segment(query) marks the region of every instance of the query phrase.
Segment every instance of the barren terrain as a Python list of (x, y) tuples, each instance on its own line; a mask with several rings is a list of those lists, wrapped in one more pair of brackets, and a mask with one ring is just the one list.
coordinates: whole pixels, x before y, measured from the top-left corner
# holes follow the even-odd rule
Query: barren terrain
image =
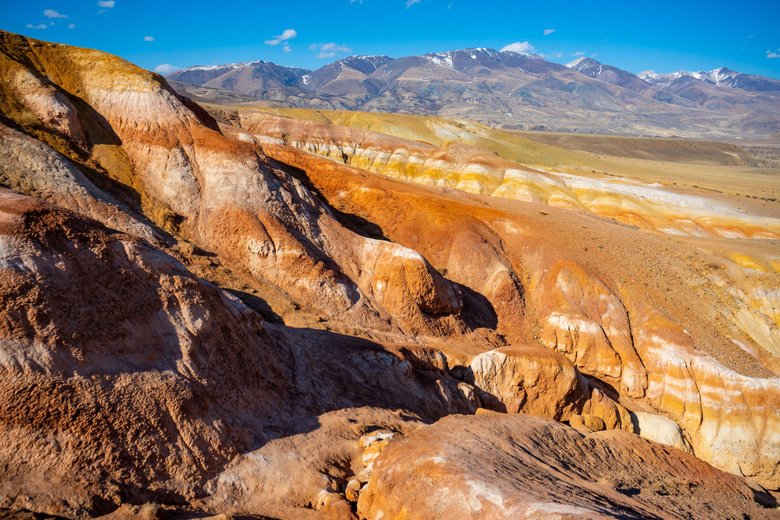
[(163, 78), (108, 54), (0, 33), (0, 463), (0, 515), (125, 518), (202, 517), (221, 513), (258, 518), (774, 518), (780, 486), (780, 213), (776, 167), (752, 144), (517, 133), (467, 121), (388, 114), (279, 108), (257, 103), (197, 103), (176, 93)]

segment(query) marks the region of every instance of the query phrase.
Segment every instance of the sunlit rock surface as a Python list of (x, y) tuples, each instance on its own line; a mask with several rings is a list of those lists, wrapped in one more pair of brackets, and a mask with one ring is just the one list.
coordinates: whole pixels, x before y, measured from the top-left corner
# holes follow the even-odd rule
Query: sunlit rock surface
[(360, 494), (357, 513), (363, 518), (549, 518), (635, 518), (738, 517), (743, 514), (758, 518), (771, 516), (752, 503), (752, 490), (736, 477), (718, 472), (690, 455), (646, 441), (626, 432), (613, 431), (584, 435), (551, 421), (532, 417), (491, 414), (472, 417), (452, 416), (390, 444), (377, 459), (368, 485)]

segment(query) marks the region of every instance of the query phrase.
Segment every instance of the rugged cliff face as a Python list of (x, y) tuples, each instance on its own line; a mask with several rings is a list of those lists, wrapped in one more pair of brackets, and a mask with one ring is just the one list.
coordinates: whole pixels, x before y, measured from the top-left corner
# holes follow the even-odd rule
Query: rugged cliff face
[[(261, 425), (287, 393), (283, 384), (290, 372), (283, 364), (282, 348), (265, 332), (262, 322), (236, 299), (193, 277), (180, 263), (141, 240), (107, 229), (100, 224), (3, 189), (2, 264), (2, 416), (3, 502), (51, 513), (101, 512), (110, 503), (158, 493), (191, 498), (209, 475), (262, 438), (262, 429), (236, 419), (245, 414)], [(64, 497), (65, 512), (51, 506)]]
[[(139, 504), (156, 501), (160, 515), (170, 508), (291, 518), (373, 518), (416, 510), (425, 517), (459, 508), (457, 493), (436, 502), (394, 491), (399, 474), (417, 471), (401, 447), (462, 428), (471, 432), (450, 445), (458, 462), (436, 476), (500, 487), (503, 514), (718, 516), (717, 510), (767, 512), (753, 502), (754, 494), (768, 505), (780, 483), (780, 390), (776, 298), (780, 277), (775, 218), (734, 211), (708, 201), (661, 212), (661, 203), (596, 179), (582, 189), (554, 174), (526, 168), (474, 148), (441, 148), (385, 135), (248, 114), (231, 124), (220, 124), (195, 103), (174, 93), (163, 79), (107, 54), (0, 34), (0, 396), (0, 507), (73, 517), (148, 514)], [(499, 485), (503, 472), (487, 469), (474, 478), (464, 468), (483, 456), (467, 444), (494, 435), (499, 448), (485, 455), (492, 466), (518, 464), (514, 436), (534, 439), (553, 431), (558, 445), (533, 441), (533, 448), (558, 474), (592, 473), (592, 480), (573, 477), (549, 492), (523, 486), (520, 477)], [(478, 491), (470, 513), (490, 516), (495, 496)], [(522, 173), (529, 198), (499, 190)], [(634, 478), (648, 459), (654, 466), (652, 491)], [(603, 481), (615, 468), (613, 452), (624, 462), (625, 481)], [(682, 502), (693, 499), (709, 505), (686, 510)], [(576, 471), (570, 459), (591, 453)], [(652, 494), (631, 499), (628, 486)], [(677, 447), (665, 449), (634, 434)], [(642, 230), (619, 223), (640, 221)]]

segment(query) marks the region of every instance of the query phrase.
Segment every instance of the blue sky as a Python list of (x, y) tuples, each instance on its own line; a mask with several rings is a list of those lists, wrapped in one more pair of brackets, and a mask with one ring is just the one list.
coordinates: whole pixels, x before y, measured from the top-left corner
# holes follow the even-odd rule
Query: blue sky
[(0, 28), (41, 39), (100, 49), (120, 56), (151, 70), (165, 64), (176, 67), (199, 64), (217, 64), (259, 59), (313, 69), (348, 54), (387, 54), (394, 57), (468, 47), (500, 48), (515, 42), (552, 60), (563, 64), (583, 54), (636, 73), (648, 69), (664, 72), (680, 69), (707, 70), (721, 66), (780, 78), (780, 0), (731, 2), (717, 1), (591, 2), (468, 0), (331, 0), (310, 1), (212, 0), (207, 2), (174, 0), (0, 0)]

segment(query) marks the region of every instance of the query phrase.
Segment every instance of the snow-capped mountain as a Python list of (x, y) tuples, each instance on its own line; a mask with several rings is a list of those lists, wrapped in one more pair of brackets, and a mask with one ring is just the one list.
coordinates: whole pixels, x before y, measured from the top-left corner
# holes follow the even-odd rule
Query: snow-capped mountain
[(733, 88), (738, 88), (737, 81), (740, 74), (725, 67), (720, 68), (709, 71), (701, 71), (690, 74), (697, 79), (709, 82), (717, 86)]
[(310, 73), (305, 82), (306, 88), (310, 90), (318, 90), (335, 81), (357, 80), (361, 81), (366, 79), (378, 69), (393, 60), (387, 56), (351, 56), (346, 58), (335, 61)]
[(350, 56), (339, 61), (345, 65), (368, 75), (372, 73), (384, 65), (393, 60), (393, 59), (385, 55), (358, 55), (354, 56)]
[(305, 87), (304, 77), (312, 72), (308, 70), (283, 66), (268, 62), (258, 60), (248, 62), (223, 65), (193, 66), (176, 71), (166, 77), (171, 80), (193, 85), (230, 90), (235, 93), (258, 98), (266, 96), (268, 92), (277, 91), (281, 89), (296, 88), (301, 89)]
[(668, 86), (673, 82), (684, 77), (691, 77), (698, 80), (703, 81), (719, 86), (731, 87), (731, 84), (726, 84), (730, 81), (732, 84), (735, 72), (724, 67), (710, 71), (700, 71), (696, 72), (681, 70), (669, 73), (657, 73), (652, 70), (643, 71), (637, 76), (651, 84), (661, 88)]
[(710, 71), (702, 71), (694, 72), (683, 70), (667, 73), (657, 73), (651, 70), (641, 72), (638, 76), (647, 82), (659, 88), (666, 88), (682, 78), (690, 77), (719, 87), (745, 90), (757, 92), (780, 91), (780, 80), (750, 74), (740, 73), (725, 67), (721, 67)]
[(506, 64), (506, 62), (519, 57), (524, 60), (542, 60), (541, 56), (535, 54), (510, 51), (498, 51), (493, 49), (483, 48), (471, 48), (459, 50), (424, 54), (424, 57), (436, 64), (454, 70), (461, 71), (466, 68), (476, 66), (494, 66), (498, 64)]

